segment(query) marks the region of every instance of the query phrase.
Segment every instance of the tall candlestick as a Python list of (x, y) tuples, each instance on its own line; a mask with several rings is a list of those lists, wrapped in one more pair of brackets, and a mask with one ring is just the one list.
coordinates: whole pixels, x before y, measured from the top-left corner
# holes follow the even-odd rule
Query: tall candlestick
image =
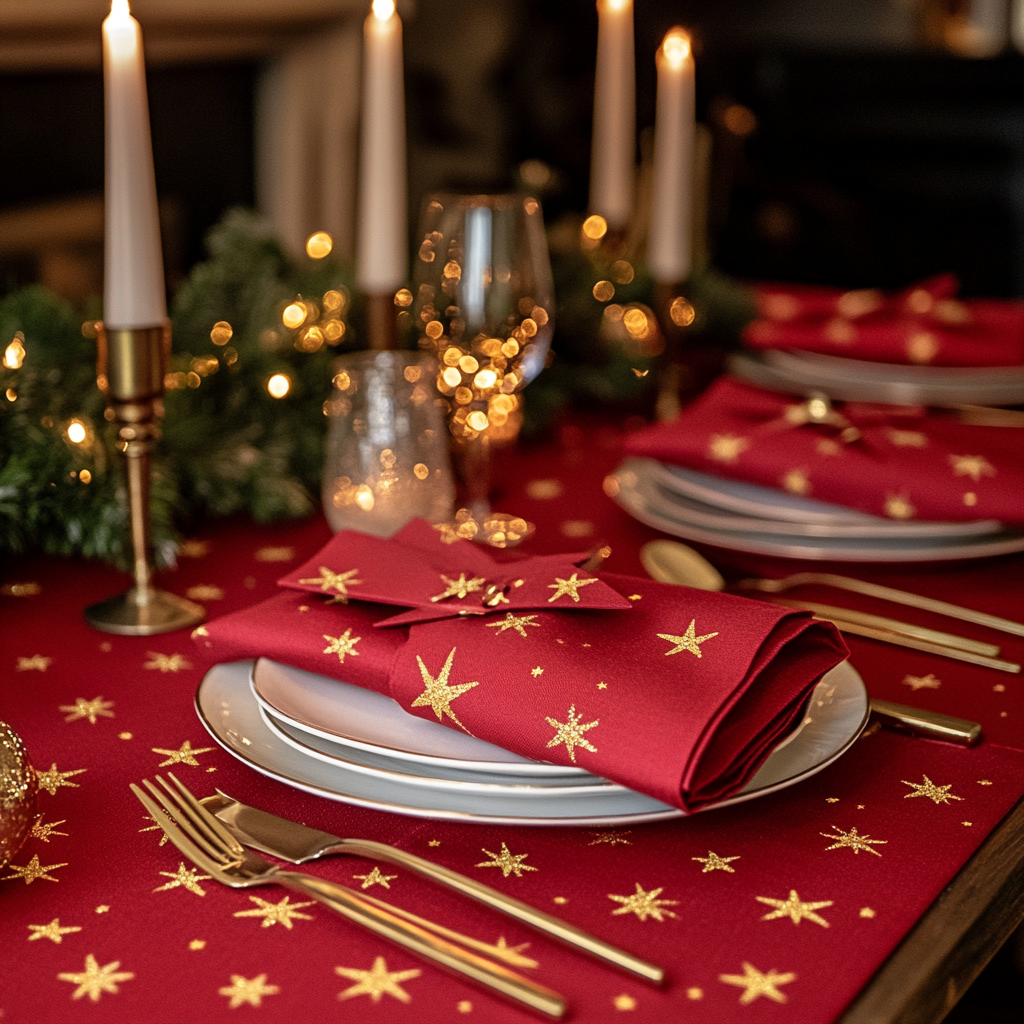
[(402, 24), (392, 0), (373, 0), (372, 9), (364, 24), (363, 81), (357, 255), (357, 286), (368, 295), (392, 293), (406, 280), (408, 259), (407, 218), (407, 183), (402, 35)]
[(112, 0), (110, 13), (102, 23), (106, 127), (104, 323), (111, 329), (156, 327), (166, 320), (166, 300), (157, 199), (150, 132), (141, 27), (130, 14), (128, 0)]
[(669, 30), (657, 55), (657, 91), (651, 210), (648, 247), (648, 265), (654, 280), (664, 283), (677, 283), (686, 280), (691, 271), (695, 112), (695, 69), (689, 35), (679, 27)]
[(635, 164), (635, 68), (632, 0), (597, 0), (599, 21), (592, 145), (590, 200), (590, 212), (603, 216), (612, 230), (627, 228), (632, 213)]

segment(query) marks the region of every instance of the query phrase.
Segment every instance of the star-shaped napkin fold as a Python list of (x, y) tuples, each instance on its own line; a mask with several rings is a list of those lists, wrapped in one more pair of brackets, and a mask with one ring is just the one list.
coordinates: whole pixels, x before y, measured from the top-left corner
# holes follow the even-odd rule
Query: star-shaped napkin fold
[(310, 560), (278, 581), (281, 586), (329, 596), (341, 603), (354, 600), (404, 607), (410, 609), (375, 622), (377, 627), (399, 626), (447, 618), (533, 609), (577, 609), (627, 610), (631, 603), (600, 579), (578, 568), (590, 552), (525, 557), (520, 560), (497, 562), (487, 550), (466, 539), (444, 544), (440, 533), (428, 523), (417, 518), (392, 537), (386, 539), (348, 530), (340, 532)]

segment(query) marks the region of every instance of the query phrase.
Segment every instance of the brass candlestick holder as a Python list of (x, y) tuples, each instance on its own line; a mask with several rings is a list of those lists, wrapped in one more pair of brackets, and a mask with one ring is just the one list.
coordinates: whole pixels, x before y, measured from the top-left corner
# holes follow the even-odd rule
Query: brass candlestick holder
[(162, 415), (163, 382), (171, 338), (169, 321), (157, 327), (114, 329), (98, 326), (98, 385), (109, 401), (118, 427), (119, 444), (126, 457), (130, 523), (132, 540), (134, 585), (121, 595), (85, 608), (86, 622), (101, 631), (125, 635), (151, 635), (193, 626), (203, 620), (206, 611), (199, 605), (153, 587), (150, 554), (149, 488), (151, 452), (160, 435), (159, 420)]

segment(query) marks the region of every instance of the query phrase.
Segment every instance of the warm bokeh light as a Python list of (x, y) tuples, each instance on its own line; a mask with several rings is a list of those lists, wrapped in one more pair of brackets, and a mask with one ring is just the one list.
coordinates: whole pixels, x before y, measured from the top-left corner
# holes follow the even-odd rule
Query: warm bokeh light
[(601, 0), (600, 6), (609, 11), (616, 12), (626, 10), (632, 6), (632, 0)]
[(322, 259), (331, 253), (333, 246), (333, 240), (330, 234), (324, 231), (318, 231), (313, 234), (307, 239), (305, 247), (308, 256), (314, 259)]
[(323, 300), (324, 310), (331, 311), (339, 310), (344, 306), (345, 300), (343, 293), (335, 289), (332, 289), (324, 293)]
[(12, 402), (16, 401), (17, 397), (17, 392), (12, 388), (7, 388), (5, 394), (8, 401)]
[(468, 415), (466, 422), (468, 426), (477, 431), (482, 431), (486, 429), (489, 424), (488, 415), (481, 411), (474, 411)]
[(444, 382), (450, 387), (457, 387), (461, 382), (461, 373), (458, 368), (450, 366), (443, 371), (442, 378)]
[(479, 368), (479, 361), (474, 357), (468, 354), (460, 357), (458, 364), (459, 367), (464, 373), (471, 374), (475, 373)]
[(87, 431), (85, 425), (80, 421), (76, 419), (70, 422), (67, 428), (67, 436), (70, 441), (75, 444), (80, 444), (87, 438)]
[(290, 329), (294, 329), (300, 326), (306, 318), (307, 311), (304, 305), (300, 302), (293, 302), (286, 307), (282, 314), (282, 321), (285, 326)]
[(227, 344), (231, 339), (233, 335), (233, 330), (230, 324), (225, 321), (220, 321), (215, 324), (210, 333), (211, 340), (215, 345), (222, 346)]
[(404, 308), (410, 307), (413, 301), (413, 296), (410, 290), (406, 288), (400, 288), (395, 294), (394, 301), (395, 305)]
[(8, 369), (17, 369), (21, 368), (26, 354), (26, 350), (19, 332), (6, 348), (4, 353), (3, 362), (4, 367)]
[(677, 326), (683, 327), (691, 325), (695, 318), (695, 311), (691, 303), (685, 298), (681, 296), (677, 296), (672, 300), (669, 310), (671, 320)]
[(357, 505), (364, 511), (370, 511), (374, 507), (375, 501), (374, 494), (368, 485), (362, 484), (356, 488), (354, 497)]
[(124, 21), (130, 17), (130, 6), (128, 0), (111, 0), (111, 4), (109, 17), (117, 21)]
[(721, 122), (730, 133), (739, 137), (745, 137), (753, 133), (757, 126), (757, 119), (753, 112), (744, 105), (737, 103), (732, 103), (725, 108), (721, 115)]
[(91, 483), (92, 477), (92, 473), (87, 469), (82, 469), (79, 473), (79, 479), (82, 483), (87, 484)]
[(592, 289), (592, 293), (595, 299), (601, 302), (606, 302), (614, 297), (615, 291), (614, 287), (610, 281), (602, 280), (596, 283)]
[(268, 392), (274, 399), (280, 399), (286, 396), (289, 392), (291, 388), (291, 381), (288, 375), (279, 373), (270, 377), (266, 386)]
[(435, 319), (426, 324), (425, 332), (429, 338), (435, 340), (441, 336), (443, 332), (443, 327), (441, 323)]
[(416, 463), (413, 468), (413, 472), (417, 479), (422, 480), (426, 479), (429, 474), (429, 469), (424, 463)]
[(486, 390), (494, 386), (498, 377), (494, 370), (489, 368), (478, 371), (474, 379), (474, 385), (481, 390)]
[(375, 18), (381, 21), (387, 21), (395, 12), (396, 7), (394, 0), (373, 0), (372, 7), (372, 12)]
[(607, 222), (604, 217), (595, 214), (586, 218), (582, 226), (582, 231), (585, 237), (593, 241), (597, 241), (604, 237), (607, 232), (608, 228)]
[(691, 51), (691, 43), (689, 34), (683, 28), (675, 27), (666, 34), (660, 51), (671, 68), (680, 68), (690, 55)]
[(346, 371), (341, 371), (333, 377), (333, 385), (340, 390), (344, 391), (348, 389), (351, 383), (351, 379), (349, 373)]

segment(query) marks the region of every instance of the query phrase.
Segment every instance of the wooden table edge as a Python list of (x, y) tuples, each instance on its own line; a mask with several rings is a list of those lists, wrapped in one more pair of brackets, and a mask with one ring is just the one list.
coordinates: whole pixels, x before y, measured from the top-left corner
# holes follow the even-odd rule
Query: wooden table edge
[(939, 1024), (984, 967), (1024, 918), (1024, 797), (1016, 803), (876, 973), (836, 1024)]

